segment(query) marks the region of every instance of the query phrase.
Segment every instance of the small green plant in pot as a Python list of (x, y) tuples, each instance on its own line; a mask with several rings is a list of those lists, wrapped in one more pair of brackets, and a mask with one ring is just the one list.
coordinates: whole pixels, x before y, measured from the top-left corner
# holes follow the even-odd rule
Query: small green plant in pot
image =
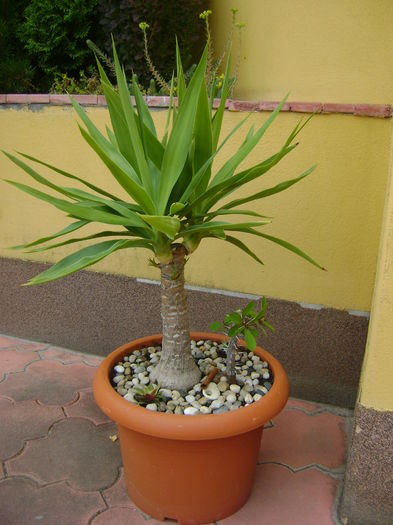
[(226, 346), (226, 354), (225, 375), (231, 385), (236, 383), (235, 353), (238, 347), (239, 340), (243, 339), (247, 347), (250, 351), (254, 351), (257, 345), (256, 339), (260, 333), (267, 335), (266, 328), (274, 333), (274, 328), (265, 318), (267, 302), (264, 296), (261, 300), (261, 305), (259, 309), (255, 306), (254, 302), (250, 302), (242, 309), (238, 309), (225, 315), (224, 322), (215, 321), (210, 326), (211, 330), (220, 332), (228, 336), (229, 340)]

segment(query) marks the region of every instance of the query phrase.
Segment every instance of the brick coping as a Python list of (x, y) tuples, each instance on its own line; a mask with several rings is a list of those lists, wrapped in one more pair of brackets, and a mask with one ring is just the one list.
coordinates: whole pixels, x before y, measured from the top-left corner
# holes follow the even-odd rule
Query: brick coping
[[(294, 101), (285, 103), (281, 111), (303, 113), (310, 113), (331, 114), (331, 113), (382, 118), (388, 118), (392, 117), (393, 111), (392, 105), (386, 104), (366, 104), (334, 103), (312, 102), (298, 102)], [(0, 94), (0, 104), (20, 104), (29, 105), (38, 104), (59, 105), (71, 105), (68, 95), (60, 94)], [(277, 101), (249, 101), (233, 100), (229, 99), (226, 104), (226, 110), (237, 112), (264, 111), (273, 111), (279, 102)], [(106, 106), (105, 95), (74, 95), (75, 100), (82, 105), (91, 106)], [(149, 107), (164, 108), (168, 107), (169, 103), (169, 97), (165, 96), (149, 96), (145, 98)], [(214, 103), (214, 107), (218, 107), (219, 99), (215, 99)]]

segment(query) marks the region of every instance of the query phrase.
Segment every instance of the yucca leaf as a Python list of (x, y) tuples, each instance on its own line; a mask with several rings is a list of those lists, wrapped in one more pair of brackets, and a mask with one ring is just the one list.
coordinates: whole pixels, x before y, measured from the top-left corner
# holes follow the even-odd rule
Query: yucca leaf
[[(200, 184), (206, 175), (206, 171), (207, 172), (214, 159), (227, 142), (246, 121), (250, 117), (251, 113), (250, 113), (239, 123), (233, 128), (220, 145), (206, 161), (203, 165), (193, 177), (191, 182), (188, 185), (180, 199), (181, 202), (186, 202), (192, 194), (196, 189), (200, 189), (204, 186)], [(204, 192), (202, 191), (198, 191), (198, 195)]]
[(164, 216), (152, 215), (140, 215), (140, 218), (156, 230), (165, 234), (171, 239), (174, 239), (180, 228), (181, 224), (179, 219), (175, 217)]
[(135, 217), (135, 213), (117, 201), (105, 199), (99, 196), (90, 194), (82, 190), (74, 188), (67, 188), (59, 186), (51, 182), (34, 170), (28, 165), (16, 157), (6, 152), (4, 152), (6, 156), (30, 175), (34, 179), (38, 182), (66, 196), (75, 200), (88, 200), (102, 204), (117, 211), (121, 215), (125, 217)]
[(254, 194), (244, 198), (240, 198), (232, 201), (224, 205), (221, 209), (222, 212), (226, 209), (230, 210), (231, 209), (238, 206), (252, 201), (261, 199), (275, 194), (285, 190), (300, 181), (313, 172), (316, 167), (316, 164), (303, 173), (299, 177), (282, 182), (275, 186)]
[(189, 203), (184, 210), (185, 215), (203, 201), (202, 212), (207, 211), (220, 200), (240, 187), (264, 174), (277, 164), (281, 159), (296, 147), (297, 144), (284, 148), (275, 154), (259, 164), (243, 171), (220, 183), (213, 187), (209, 187), (205, 193), (201, 195), (194, 201)]
[(143, 186), (151, 195), (152, 187), (149, 169), (145, 156), (142, 142), (138, 127), (136, 118), (128, 88), (124, 72), (121, 67), (114, 42), (112, 37), (113, 49), (113, 54), (116, 72), (117, 85), (124, 116), (127, 124), (138, 167), (138, 172), (140, 176)]
[(229, 82), (230, 73), (231, 53), (231, 47), (228, 52), (225, 72), (221, 94), (220, 104), (212, 120), (212, 138), (213, 150), (217, 149), (217, 146), (219, 139), (226, 102), (229, 92), (228, 88)]
[[(212, 130), (208, 98), (205, 84), (203, 81), (200, 91), (194, 129), (194, 144), (193, 167), (193, 173), (195, 173), (212, 157)], [(211, 173), (211, 163), (209, 163), (198, 185), (198, 192), (203, 192), (206, 188), (210, 179)]]
[(110, 224), (115, 224), (125, 226), (133, 226), (141, 227), (145, 226), (143, 222), (135, 213), (135, 217), (122, 217), (118, 215), (88, 207), (81, 205), (78, 203), (73, 203), (57, 198), (18, 182), (8, 180), (7, 182), (27, 193), (39, 199), (47, 202), (76, 218), (87, 220), (91, 222), (95, 221)]
[(248, 248), (246, 244), (241, 241), (237, 238), (230, 236), (227, 235), (224, 240), (232, 244), (242, 250), (248, 255), (250, 256), (259, 263), (263, 265), (264, 264), (262, 260), (251, 250)]
[(119, 231), (118, 232), (114, 231), (104, 231), (98, 233), (92, 234), (84, 237), (68, 239), (68, 240), (54, 244), (28, 250), (28, 253), (39, 252), (57, 248), (63, 246), (75, 243), (98, 238), (118, 236), (125, 237), (129, 237), (134, 236), (130, 232), (124, 231), (123, 232)]
[(151, 249), (151, 245), (147, 241), (137, 240), (111, 240), (86, 247), (66, 257), (43, 272), (32, 278), (26, 285), (32, 285), (41, 284), (55, 280), (85, 268), (96, 263), (117, 250), (132, 247), (141, 247)]
[(219, 229), (219, 230), (228, 231), (232, 230), (237, 231), (244, 231), (245, 228), (249, 228), (261, 226), (269, 223), (272, 221), (267, 221), (252, 222), (236, 223), (230, 223), (222, 221), (212, 221), (187, 227), (184, 231), (180, 232), (180, 236), (184, 234), (188, 234), (200, 232), (208, 232), (213, 231)]
[(21, 152), (18, 152), (18, 154), (32, 161), (40, 164), (51, 169), (52, 170), (66, 177), (77, 181), (81, 183), (90, 189), (113, 200), (120, 200), (119, 198), (108, 192), (78, 177), (56, 167), (40, 160), (36, 158)]
[(137, 170), (137, 163), (135, 153), (129, 133), (129, 130), (124, 116), (119, 94), (113, 87), (99, 61), (97, 60), (98, 67), (101, 78), (101, 84), (103, 88), (114, 133), (119, 150), (131, 165), (136, 172)]
[(172, 74), (171, 82), (170, 87), (170, 93), (168, 109), (167, 117), (166, 122), (165, 129), (163, 137), (161, 141), (161, 144), (166, 148), (168, 136), (170, 123), (173, 110), (173, 105), (174, 83), (174, 74)]
[(205, 217), (208, 221), (209, 220), (218, 216), (225, 215), (242, 215), (258, 217), (262, 218), (271, 219), (271, 218), (260, 214), (254, 211), (248, 210), (239, 210), (225, 209), (221, 208), (217, 210), (203, 215), (193, 217), (194, 219), (201, 218)]
[(58, 232), (54, 234), (34, 241), (26, 244), (11, 247), (11, 249), (19, 250), (20, 249), (24, 249), (41, 244), (59, 237), (66, 235), (75, 231), (88, 224), (89, 224), (89, 221), (83, 220), (82, 221), (78, 221), (67, 226)]
[(133, 75), (132, 80), (133, 88), (133, 92), (137, 109), (139, 120), (140, 128), (142, 133), (144, 127), (147, 127), (155, 138), (157, 135), (154, 123), (147, 105), (141, 93), (137, 81), (136, 83), (135, 75)]
[(204, 76), (206, 67), (207, 47), (206, 47), (196, 70), (185, 93), (182, 103), (179, 109), (178, 117), (174, 123), (172, 129), (164, 155), (162, 165), (158, 209), (159, 214), (165, 213), (169, 197), (173, 188), (181, 173), (187, 157), (193, 132), (196, 109), (201, 85), (204, 80)]
[(320, 269), (326, 270), (313, 259), (304, 252), (295, 246), (288, 242), (282, 239), (269, 235), (263, 233), (252, 229), (253, 228), (245, 228), (243, 231), (266, 239), (279, 245), (301, 257)]
[[(129, 164), (121, 166), (117, 163), (118, 159), (114, 159), (113, 156), (108, 155), (108, 152), (103, 150), (85, 130), (80, 127), (80, 131), (83, 137), (93, 150), (95, 151), (105, 164), (119, 183), (136, 202), (141, 205), (144, 210), (148, 213), (154, 213), (154, 205), (150, 196), (142, 186), (141, 186), (129, 175), (132, 169)], [(123, 167), (127, 169), (128, 165), (128, 171), (124, 171)]]
[(239, 164), (243, 161), (259, 142), (266, 131), (277, 116), (288, 97), (288, 94), (275, 109), (261, 127), (256, 131), (254, 135), (247, 140), (243, 144), (238, 150), (224, 165), (217, 173), (208, 187), (212, 187), (216, 185), (230, 177)]
[(179, 105), (182, 103), (186, 89), (185, 81), (184, 79), (184, 75), (181, 58), (177, 37), (176, 38), (176, 54), (177, 76), (177, 93)]

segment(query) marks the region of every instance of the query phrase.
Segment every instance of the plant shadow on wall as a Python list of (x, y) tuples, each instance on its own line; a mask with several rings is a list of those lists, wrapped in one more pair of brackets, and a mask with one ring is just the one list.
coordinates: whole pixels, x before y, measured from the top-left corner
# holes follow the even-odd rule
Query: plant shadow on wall
[[(244, 197), (233, 197), (233, 193), (262, 176), (275, 166), (298, 145), (295, 140), (307, 121), (298, 123), (274, 154), (251, 167), (239, 171), (239, 166), (260, 141), (281, 110), (287, 96), (258, 128), (251, 126), (241, 145), (217, 171), (213, 162), (229, 140), (247, 121), (248, 115), (221, 140), (220, 135), (227, 98), (231, 89), (230, 74), (231, 50), (229, 46), (218, 107), (214, 107), (215, 78), (209, 39), (201, 58), (190, 79), (186, 81), (179, 49), (176, 41), (176, 99), (174, 75), (171, 80), (169, 107), (164, 135), (158, 138), (154, 122), (135, 78), (131, 80), (136, 104), (134, 108), (126, 78), (113, 44), (117, 88), (112, 85), (101, 63), (97, 60), (102, 86), (107, 102), (111, 124), (105, 137), (96, 127), (81, 106), (71, 97), (72, 104), (83, 125), (78, 124), (82, 137), (101, 159), (119, 185), (126, 191), (130, 198), (125, 200), (79, 177), (27, 154), (4, 154), (37, 182), (55, 192), (57, 196), (16, 181), (8, 181), (17, 188), (64, 211), (73, 221), (61, 231), (16, 248), (23, 248), (35, 252), (84, 241), (97, 241), (67, 256), (29, 281), (28, 286), (47, 283), (85, 268), (120, 250), (142, 248), (152, 253), (150, 261), (161, 273), (162, 310), (162, 335), (135, 341), (113, 352), (99, 368), (94, 385), (95, 398), (105, 413), (118, 422), (127, 485), (133, 501), (149, 514), (159, 518), (172, 517), (184, 523), (205, 523), (219, 519), (237, 510), (248, 499), (263, 425), (283, 407), (288, 397), (287, 379), (280, 364), (266, 352), (256, 346), (254, 360), (262, 373), (273, 379), (273, 385), (262, 399), (254, 399), (238, 410), (211, 414), (212, 410), (182, 411), (180, 399), (184, 394), (196, 398), (202, 389), (201, 378), (209, 369), (198, 366), (199, 361), (209, 364), (214, 356), (226, 351), (222, 335), (190, 334), (184, 284), (184, 264), (207, 237), (229, 243), (262, 264), (259, 258), (238, 234), (275, 243), (303, 258), (317, 267), (322, 267), (301, 250), (288, 242), (261, 231), (271, 220), (243, 205), (281, 192), (308, 176), (316, 166), (308, 168), (299, 176)], [(233, 312), (226, 320), (235, 322), (230, 337), (244, 333), (248, 347), (254, 348), (254, 326), (246, 320), (264, 319), (266, 303), (259, 312), (250, 307), (240, 317)], [(132, 393), (127, 397), (127, 388), (138, 387), (140, 396), (166, 394), (181, 410), (164, 413), (138, 406)], [(46, 167), (70, 180), (79, 182), (84, 188), (60, 186), (39, 174), (30, 163)], [(104, 225), (102, 232), (60, 240), (92, 223)], [(249, 369), (253, 354), (244, 349), (235, 358)], [(234, 491), (231, 480), (233, 471), (237, 472), (239, 486)], [(239, 385), (232, 384), (228, 395), (237, 394)], [(204, 474), (207, 470), (216, 473), (207, 480)], [(201, 14), (208, 25), (209, 11)], [(115, 376), (115, 389), (110, 383)]]

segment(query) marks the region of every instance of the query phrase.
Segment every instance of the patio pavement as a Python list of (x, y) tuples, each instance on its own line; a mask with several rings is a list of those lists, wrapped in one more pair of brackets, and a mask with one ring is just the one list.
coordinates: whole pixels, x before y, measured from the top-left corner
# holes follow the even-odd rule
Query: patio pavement
[[(0, 335), (0, 524), (5, 525), (156, 525), (161, 523), (138, 510), (128, 498), (122, 472), (119, 442), (109, 439), (116, 435), (116, 426), (103, 415), (95, 405), (91, 387), (93, 376), (101, 358), (35, 342)], [(345, 449), (352, 417), (350, 410), (290, 398), (285, 409), (265, 430), (258, 462), (254, 487), (250, 499), (242, 509), (230, 517), (219, 521), (218, 525), (338, 525), (337, 511), (345, 467)]]

